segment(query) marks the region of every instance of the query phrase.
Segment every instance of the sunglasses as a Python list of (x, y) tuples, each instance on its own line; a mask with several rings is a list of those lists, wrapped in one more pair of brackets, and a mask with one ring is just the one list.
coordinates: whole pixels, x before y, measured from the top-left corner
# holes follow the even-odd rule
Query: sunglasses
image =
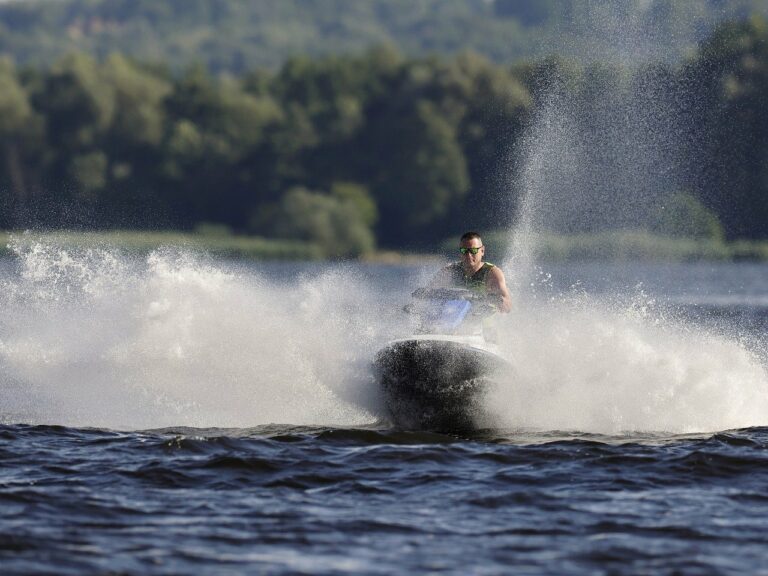
[(471, 253), (472, 255), (476, 255), (480, 250), (483, 246), (479, 246), (481, 247), (474, 247), (468, 248), (462, 247), (458, 248), (462, 255), (466, 255), (467, 253)]

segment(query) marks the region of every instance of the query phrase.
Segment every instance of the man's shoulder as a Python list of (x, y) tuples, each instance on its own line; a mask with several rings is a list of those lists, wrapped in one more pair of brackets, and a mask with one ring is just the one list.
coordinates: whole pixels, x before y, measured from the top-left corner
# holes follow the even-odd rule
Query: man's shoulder
[(503, 271), (499, 267), (495, 265), (490, 263), (485, 264), (490, 264), (486, 269), (486, 278), (500, 278), (504, 276)]
[(496, 281), (502, 281), (505, 277), (503, 271), (498, 266), (494, 266), (488, 269), (486, 276), (486, 279)]

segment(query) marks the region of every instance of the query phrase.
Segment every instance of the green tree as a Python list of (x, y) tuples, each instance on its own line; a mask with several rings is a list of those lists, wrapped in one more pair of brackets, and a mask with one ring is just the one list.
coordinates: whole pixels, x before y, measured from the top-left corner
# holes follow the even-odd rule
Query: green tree
[(214, 81), (202, 67), (191, 68), (178, 82), (166, 102), (169, 125), (165, 146), (164, 173), (173, 192), (173, 205), (180, 222), (188, 226), (200, 221), (224, 222), (236, 228), (245, 228), (253, 205), (262, 201), (257, 197), (259, 186), (270, 178), (269, 174), (259, 173), (259, 167), (265, 165), (254, 160), (274, 127), (283, 121), (283, 112), (271, 97), (248, 94), (236, 80)]
[[(105, 175), (100, 172), (106, 160), (104, 154), (105, 136), (111, 125), (115, 110), (114, 87), (103, 77), (99, 64), (92, 58), (79, 53), (63, 59), (46, 75), (41, 85), (33, 92), (32, 99), (35, 107), (44, 118), (48, 150), (47, 175), (54, 188), (48, 191), (52, 203), (62, 205), (71, 201), (93, 203), (99, 199), (95, 188), (102, 188), (106, 181)], [(77, 208), (73, 205), (65, 211), (78, 220)], [(51, 217), (58, 217), (52, 212)]]
[(376, 223), (378, 219), (378, 209), (373, 199), (365, 187), (356, 183), (350, 182), (335, 182), (331, 188), (331, 196), (343, 203), (348, 203), (354, 206), (360, 218), (365, 225), (372, 228)]
[(0, 152), (3, 161), (2, 165), (3, 169), (1, 180), (10, 190), (12, 195), (11, 203), (25, 203), (28, 191), (26, 171), (23, 164), (22, 147), (22, 140), (25, 128), (32, 118), (33, 114), (26, 92), (19, 82), (12, 61), (5, 59), (0, 59)]
[(504, 68), (492, 64), (484, 57), (471, 53), (465, 53), (455, 58), (452, 67), (456, 70), (452, 73), (462, 79), (462, 85), (466, 86), (456, 98), (460, 98), (463, 104), (463, 110), (457, 124), (457, 138), (466, 158), (471, 187), (463, 203), (455, 205), (451, 222), (451, 229), (462, 228), (469, 222), (481, 229), (508, 227), (511, 223), (511, 206), (515, 205), (514, 188), (510, 186), (509, 169), (514, 144), (518, 140), (532, 108), (531, 94), (519, 79)]
[(365, 215), (361, 213), (360, 202), (341, 193), (330, 195), (310, 191), (303, 188), (293, 188), (286, 193), (280, 205), (277, 218), (273, 222), (275, 234), (280, 237), (309, 241), (321, 246), (326, 255), (333, 257), (357, 256), (370, 252), (375, 246), (373, 233), (365, 221)]
[[(162, 147), (167, 124), (164, 104), (172, 89), (172, 82), (167, 73), (142, 66), (114, 53), (103, 62), (101, 77), (105, 85), (111, 87), (115, 103), (112, 120), (100, 147), (101, 160), (96, 153), (78, 157), (75, 173), (93, 175), (88, 181), (80, 180), (88, 196), (94, 193), (96, 182), (100, 182), (104, 192), (97, 194), (101, 211), (101, 218), (105, 225), (138, 226), (153, 223), (154, 215), (167, 211), (167, 205), (160, 192), (159, 176)], [(104, 173), (101, 179), (93, 178), (103, 159)]]
[(97, 200), (97, 193), (104, 188), (107, 182), (107, 169), (108, 161), (106, 156), (103, 152), (95, 151), (73, 157), (69, 166), (71, 179), (78, 183), (78, 194), (79, 198), (93, 201)]
[(394, 108), (375, 120), (369, 135), (373, 149), (368, 153), (379, 162), (374, 168), (372, 191), (381, 212), (380, 238), (388, 245), (406, 245), (425, 241), (439, 221), (447, 216), (453, 204), (462, 201), (469, 188), (469, 177), (465, 157), (457, 139), (456, 127), (451, 125), (432, 103), (425, 99), (406, 103), (405, 109)]
[(93, 58), (82, 54), (77, 54), (66, 58), (56, 65), (46, 77), (41, 92), (34, 95), (35, 106), (45, 115), (49, 140), (54, 147), (60, 150), (82, 150), (99, 143), (99, 138), (110, 125), (115, 108), (113, 87), (101, 77), (99, 65)]
[(768, 106), (768, 21), (760, 17), (754, 17), (746, 21), (727, 23), (720, 27), (701, 47), (695, 58), (681, 73), (691, 87), (689, 95), (691, 108), (699, 112), (692, 122), (699, 130), (692, 153), (703, 159), (699, 184), (707, 199), (720, 217), (729, 237), (744, 236), (766, 238), (768, 234), (768, 116), (765, 111)]
[(170, 80), (145, 70), (131, 62), (121, 55), (113, 54), (105, 61), (103, 79), (114, 90), (115, 110), (111, 128), (112, 137), (118, 139), (121, 146), (141, 147), (146, 146), (155, 147), (161, 142), (165, 127), (164, 99), (170, 94), (172, 87)]
[(686, 191), (670, 195), (658, 208), (652, 228), (657, 233), (670, 236), (723, 241), (725, 237), (723, 228), (718, 218), (714, 212), (706, 207), (694, 196)]

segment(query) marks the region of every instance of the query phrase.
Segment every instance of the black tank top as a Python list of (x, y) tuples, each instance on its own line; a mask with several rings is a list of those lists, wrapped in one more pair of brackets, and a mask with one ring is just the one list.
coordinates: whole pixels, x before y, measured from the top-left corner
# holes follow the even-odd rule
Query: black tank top
[(486, 292), (486, 279), (488, 274), (494, 265), (488, 262), (484, 262), (482, 267), (473, 274), (469, 276), (465, 275), (461, 262), (450, 264), (448, 267), (452, 281), (456, 287), (465, 288), (484, 293)]

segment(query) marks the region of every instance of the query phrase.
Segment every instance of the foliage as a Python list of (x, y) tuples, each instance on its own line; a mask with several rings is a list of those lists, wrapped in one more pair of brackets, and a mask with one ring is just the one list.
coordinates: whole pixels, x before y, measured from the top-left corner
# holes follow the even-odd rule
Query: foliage
[[(705, 168), (685, 185), (688, 192), (658, 201), (649, 215), (624, 210), (622, 221), (606, 219), (596, 231), (647, 225), (661, 235), (712, 239), (768, 238), (768, 24), (761, 18), (724, 25), (682, 67), (661, 63), (633, 72), (597, 63), (582, 68), (556, 56), (509, 69), (476, 53), (408, 58), (387, 44), (354, 56), (290, 57), (279, 70), (255, 69), (246, 74), (217, 76), (200, 63), (174, 73), (170, 66), (149, 65), (115, 53), (98, 59), (82, 53), (69, 54), (48, 68), (18, 67), (9, 59), (0, 60), (0, 223), (1, 227), (193, 229), (202, 225), (226, 227), (235, 235), (252, 234), (299, 242), (328, 257), (365, 255), (375, 248), (428, 249), (465, 228), (490, 229), (508, 227), (517, 190), (509, 187), (510, 157), (525, 142), (520, 135), (535, 110), (554, 92), (561, 93), (592, 115), (592, 128), (600, 131), (601, 105), (624, 89), (651, 100), (664, 98), (654, 125), (665, 125), (664, 110), (679, 106), (691, 131), (691, 149), (678, 153), (704, 158)], [(598, 132), (583, 161), (590, 164), (589, 178), (581, 184), (603, 197), (617, 189), (630, 200), (648, 192), (641, 178), (613, 179), (610, 159), (649, 142), (601, 138)], [(186, 18), (228, 18), (229, 3), (192, 2), (91, 2), (119, 18), (138, 7), (159, 22), (182, 5), (190, 7)], [(19, 7), (19, 25), (34, 27), (34, 19)], [(639, 156), (657, 159), (679, 151), (663, 149)], [(672, 86), (668, 93), (649, 95), (646, 86)], [(626, 119), (629, 134), (645, 119)], [(640, 165), (633, 174), (648, 172), (656, 166)], [(552, 231), (567, 232), (555, 222)]]
[(768, 115), (765, 111), (768, 107), (768, 21), (758, 16), (747, 20), (725, 24), (703, 44), (697, 56), (691, 60), (685, 72), (692, 86), (691, 94), (697, 114), (694, 121), (700, 128), (700, 137), (694, 144), (698, 153), (705, 155), (709, 169), (702, 172), (699, 184), (702, 195), (719, 215), (729, 236), (768, 237)]
[(669, 236), (723, 241), (725, 237), (724, 230), (717, 216), (690, 193), (678, 193), (670, 196), (667, 201), (658, 207), (657, 217), (652, 229), (659, 234)]
[(31, 115), (31, 108), (26, 93), (18, 81), (13, 64), (8, 59), (0, 60), (0, 134), (6, 137), (20, 133)]
[(738, 18), (751, 10), (766, 13), (765, 3), (758, 0), (688, 0), (684, 2), (657, 0), (650, 11), (646, 0), (519, 0), (309, 0), (99, 0), (28, 0), (0, 3), (0, 53), (12, 53), (21, 64), (49, 65), (68, 52), (86, 52), (98, 58), (116, 50), (143, 61), (167, 62), (178, 70), (203, 57), (207, 68), (241, 73), (259, 66), (277, 69), (290, 57), (301, 53), (314, 57), (357, 52), (373, 43), (396, 45), (413, 58), (436, 53), (447, 55), (470, 49), (500, 64), (546, 55), (561, 38), (575, 50), (588, 44), (602, 51), (610, 50), (615, 29), (597, 30), (593, 21), (610, 22), (610, 13), (620, 12), (620, 20), (647, 21), (663, 26), (663, 32), (652, 39), (658, 50), (678, 56), (692, 47), (701, 34), (722, 17)]
[(331, 191), (331, 196), (343, 203), (348, 203), (354, 207), (360, 221), (368, 227), (372, 227), (378, 219), (378, 210), (375, 202), (364, 186), (350, 182), (338, 182), (333, 184)]
[(275, 234), (280, 237), (294, 238), (319, 245), (323, 249), (326, 256), (334, 257), (357, 256), (370, 252), (374, 246), (373, 232), (367, 226), (359, 210), (359, 205), (352, 199), (310, 191), (302, 188), (293, 188), (287, 192), (282, 201), (274, 224)]

